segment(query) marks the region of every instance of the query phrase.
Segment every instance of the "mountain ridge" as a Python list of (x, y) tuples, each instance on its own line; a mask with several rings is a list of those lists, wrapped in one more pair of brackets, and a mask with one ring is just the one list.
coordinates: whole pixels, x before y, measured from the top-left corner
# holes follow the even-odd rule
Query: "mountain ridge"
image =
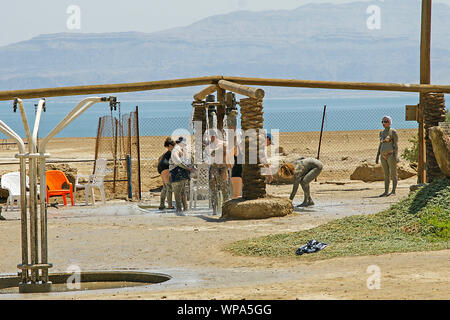
[[(381, 30), (369, 30), (365, 24), (368, 17), (366, 10), (371, 3), (357, 2), (337, 5), (323, 4), (307, 4), (292, 10), (250, 11), (239, 11), (205, 18), (184, 27), (177, 27), (150, 33), (134, 31), (114, 33), (63, 33), (40, 35), (29, 40), (0, 47), (0, 90), (24, 89), (76, 85), (135, 82), (218, 74), (233, 76), (306, 79), (319, 80), (417, 83), (419, 78), (420, 4), (411, 5), (411, 0), (387, 0), (380, 3), (382, 23)], [(445, 31), (450, 29), (450, 6), (438, 3), (433, 6), (432, 83), (450, 83), (450, 76), (446, 71), (450, 63), (450, 34)]]

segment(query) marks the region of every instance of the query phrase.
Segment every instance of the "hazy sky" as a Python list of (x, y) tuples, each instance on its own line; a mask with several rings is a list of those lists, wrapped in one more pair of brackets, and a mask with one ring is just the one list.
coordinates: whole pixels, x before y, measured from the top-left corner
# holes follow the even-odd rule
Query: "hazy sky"
[[(41, 0), (37, 1), (23, 0), (6, 1), (2, 0), (0, 7), (0, 46), (29, 39), (39, 34), (66, 32), (81, 32), (85, 33), (133, 31), (150, 32), (174, 27), (187, 25), (206, 17), (213, 15), (227, 13), (239, 10), (267, 10), (292, 9), (307, 3), (340, 3), (355, 2), (359, 0), (220, 0), (122, 0), (118, 1), (104, 0)], [(66, 27), (69, 15), (66, 11), (70, 5), (77, 5), (81, 11), (81, 24), (79, 30), (70, 30)], [(380, 3), (384, 0), (360, 0), (373, 4)], [(450, 4), (450, 0), (433, 0), (439, 2)]]

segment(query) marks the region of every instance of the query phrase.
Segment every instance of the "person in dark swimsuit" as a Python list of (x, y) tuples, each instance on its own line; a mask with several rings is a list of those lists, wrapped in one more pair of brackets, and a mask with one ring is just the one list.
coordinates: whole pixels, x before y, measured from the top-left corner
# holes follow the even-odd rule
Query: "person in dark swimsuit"
[(175, 143), (170, 137), (165, 140), (164, 147), (167, 148), (167, 152), (162, 155), (158, 164), (158, 172), (161, 176), (162, 181), (163, 183), (163, 187), (161, 191), (159, 211), (165, 209), (165, 201), (167, 197), (168, 209), (173, 209), (172, 200), (172, 186), (170, 180), (169, 162), (171, 157), (171, 153), (174, 146), (175, 146)]
[(172, 186), (175, 198), (176, 206), (176, 211), (178, 215), (183, 211), (187, 211), (188, 209), (186, 195), (185, 190), (187, 181), (191, 180), (190, 179), (190, 172), (195, 171), (188, 163), (188, 157), (186, 149), (185, 151), (186, 143), (186, 138), (182, 137), (177, 139), (176, 144), (171, 154), (171, 158), (169, 163), (169, 167)]

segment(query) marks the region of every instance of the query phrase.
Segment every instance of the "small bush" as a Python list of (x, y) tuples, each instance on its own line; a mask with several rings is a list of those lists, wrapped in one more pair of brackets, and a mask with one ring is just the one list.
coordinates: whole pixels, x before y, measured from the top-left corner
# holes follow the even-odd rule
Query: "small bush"
[(410, 163), (414, 163), (418, 162), (418, 137), (417, 135), (407, 140), (411, 143), (412, 143), (412, 146), (408, 148), (405, 148), (401, 156), (404, 159), (410, 162)]

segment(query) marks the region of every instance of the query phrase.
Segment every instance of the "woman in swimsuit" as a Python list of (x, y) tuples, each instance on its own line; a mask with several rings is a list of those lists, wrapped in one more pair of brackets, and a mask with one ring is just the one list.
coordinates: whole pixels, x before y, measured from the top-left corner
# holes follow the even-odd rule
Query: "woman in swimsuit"
[[(382, 197), (395, 195), (398, 180), (397, 173), (397, 163), (399, 162), (398, 153), (398, 135), (395, 130), (391, 129), (392, 121), (391, 117), (387, 116), (382, 118), (382, 123), (384, 130), (380, 132), (379, 137), (380, 141), (377, 155), (376, 160), (377, 165), (381, 155), (381, 163), (383, 168), (384, 174), (385, 189), (384, 193), (379, 196)], [(389, 187), (391, 178), (393, 184), (391, 193), (389, 193)]]

